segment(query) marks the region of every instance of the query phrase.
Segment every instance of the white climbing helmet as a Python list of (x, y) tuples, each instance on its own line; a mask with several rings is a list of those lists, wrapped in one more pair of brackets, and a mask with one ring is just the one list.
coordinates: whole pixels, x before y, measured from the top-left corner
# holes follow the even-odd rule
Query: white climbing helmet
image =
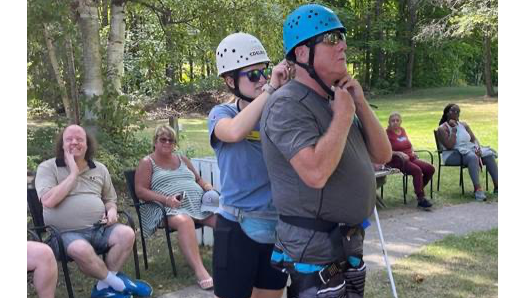
[(216, 51), (216, 61), (218, 73), (219, 76), (226, 72), (242, 68), (248, 66), (260, 63), (269, 63), (270, 59), (268, 58), (267, 53), (262, 44), (257, 38), (249, 34), (239, 32), (241, 33), (235, 33), (228, 36), (221, 41)]

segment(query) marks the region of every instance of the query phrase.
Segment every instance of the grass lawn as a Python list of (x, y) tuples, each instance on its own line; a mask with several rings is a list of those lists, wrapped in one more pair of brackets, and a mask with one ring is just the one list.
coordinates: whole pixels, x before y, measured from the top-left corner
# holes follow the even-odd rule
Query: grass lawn
[[(450, 238), (429, 247), (421, 253), (399, 262), (394, 268), (400, 297), (496, 297), (497, 267), (497, 230), (486, 234), (476, 234), (466, 238)], [(483, 96), (485, 91), (484, 87), (451, 87), (420, 90), (407, 94), (382, 97), (370, 100), (380, 108), (376, 112), (381, 124), (386, 127), (390, 111), (399, 111), (403, 116), (403, 124), (415, 148), (435, 151), (435, 144), (432, 130), (436, 128), (444, 107), (452, 102), (461, 106), (461, 120), (468, 122), (482, 145), (488, 145), (498, 151), (498, 102), (494, 100), (486, 100)], [(153, 284), (156, 296), (196, 283), (193, 273), (181, 255), (173, 236), (178, 273), (178, 279), (172, 276), (166, 245), (162, 231), (158, 231), (148, 242), (149, 270), (145, 270), (142, 260), (140, 240), (138, 240), (142, 278)], [(209, 145), (206, 118), (179, 119), (182, 127), (180, 149), (195, 157), (215, 155)], [(468, 173), (464, 171), (466, 194), (462, 196), (458, 181), (459, 168), (442, 168), (440, 192), (435, 192), (433, 202), (436, 209), (445, 205), (471, 202), (473, 188)], [(405, 208), (415, 208), (416, 202), (410, 178), (408, 189), (408, 206), (403, 205), (402, 190), (402, 175), (389, 176), (384, 189), (384, 194), (388, 209)], [(391, 297), (387, 283), (387, 275), (375, 271), (369, 278), (366, 297)], [(87, 297), (94, 283), (93, 279), (86, 278), (76, 269), (76, 265), (70, 262), (74, 287), (78, 297)], [(151, 139), (155, 125), (162, 123), (168, 123), (167, 119), (159, 121), (149, 121), (145, 130), (140, 133), (144, 138)], [(210, 270), (212, 254), (210, 248), (201, 248), (205, 266)], [(57, 297), (67, 297), (63, 278), (60, 276)], [(133, 273), (132, 256), (127, 263), (124, 272)], [(415, 272), (424, 278), (423, 283), (412, 282)], [(47, 123), (36, 123), (28, 121), (30, 127), (48, 125)], [(37, 297), (28, 282), (29, 297)], [(478, 266), (495, 271), (495, 273), (484, 273)], [(488, 200), (498, 200), (494, 196), (488, 193)], [(434, 190), (436, 191), (437, 181), (435, 172)], [(480, 180), (483, 186), (485, 177), (483, 173)], [(128, 207), (129, 212), (136, 216), (135, 211)], [(425, 191), (429, 198), (429, 185)], [(494, 255), (495, 260), (485, 260)], [(494, 189), (490, 183), (490, 190)]]
[[(409, 298), (431, 298), (435, 297), (444, 298), (489, 298), (498, 297), (498, 229), (484, 232), (477, 232), (461, 237), (449, 236), (424, 248), (419, 252), (401, 260), (392, 266), (398, 297)], [(365, 298), (373, 298), (392, 297), (391, 288), (386, 270), (377, 270), (367, 274)]]

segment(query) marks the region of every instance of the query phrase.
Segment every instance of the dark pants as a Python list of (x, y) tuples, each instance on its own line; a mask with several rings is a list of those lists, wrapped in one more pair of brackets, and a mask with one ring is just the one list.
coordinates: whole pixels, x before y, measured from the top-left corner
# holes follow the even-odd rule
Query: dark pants
[(272, 244), (263, 244), (256, 242), (244, 233), (239, 223), (231, 221), (218, 214), (217, 219), (216, 226), (214, 230), (213, 265), (214, 292), (217, 297), (226, 298), (248, 298), (251, 296), (253, 287), (260, 289), (273, 290), (279, 290), (284, 288), (288, 278), (287, 274), (282, 273), (271, 266), (271, 255), (274, 245)]
[(431, 179), (436, 169), (430, 164), (426, 162), (419, 159), (412, 158), (408, 161), (402, 162), (401, 158), (397, 156), (394, 156), (388, 166), (400, 169), (402, 173), (413, 176), (413, 184), (415, 192), (417, 199), (421, 199), (425, 197), (424, 188), (428, 183)]

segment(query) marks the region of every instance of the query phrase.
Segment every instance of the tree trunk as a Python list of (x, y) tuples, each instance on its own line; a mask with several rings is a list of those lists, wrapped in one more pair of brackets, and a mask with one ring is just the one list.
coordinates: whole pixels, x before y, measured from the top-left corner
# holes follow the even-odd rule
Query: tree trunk
[(125, 14), (125, 5), (123, 0), (111, 0), (111, 17), (110, 30), (108, 40), (107, 59), (108, 63), (107, 67), (108, 71), (108, 78), (113, 89), (119, 94), (121, 94), (121, 80), (123, 76), (124, 68), (124, 54), (125, 32), (125, 24), (124, 20)]
[(210, 77), (212, 70), (211, 70), (213, 66), (211, 65), (211, 61), (210, 63), (207, 59), (206, 62), (206, 66), (207, 64), (206, 73), (207, 77)]
[(189, 69), (190, 67), (189, 72), (190, 70), (189, 76), (190, 82), (193, 82), (194, 80), (194, 61), (192, 55), (192, 51), (188, 51)]
[[(373, 71), (371, 81), (371, 86), (375, 86), (378, 82), (384, 80), (384, 53), (380, 47), (380, 46), (374, 50), (374, 61), (372, 69)], [(382, 5), (384, 0), (376, 0), (375, 4), (375, 8), (374, 19), (375, 23), (378, 23), (381, 17), (382, 11)], [(378, 28), (375, 38), (380, 44), (382, 44), (384, 37), (382, 28)]]
[(66, 36), (65, 43), (66, 41), (66, 49), (68, 76), (71, 92), (72, 103), (74, 112), (74, 116), (75, 124), (79, 125), (80, 124), (78, 95), (78, 91), (76, 83), (76, 72), (74, 60), (74, 52), (70, 36)]
[(109, 10), (109, 3), (108, 5), (109, 0), (102, 0), (102, 17), (101, 15), (102, 20), (101, 25), (102, 23), (102, 28), (103, 28), (109, 25), (109, 20), (108, 16)]
[(365, 39), (365, 60), (364, 65), (365, 63), (364, 69), (365, 67), (364, 74), (364, 83), (365, 87), (363, 87), (367, 90), (371, 90), (371, 70), (370, 72), (371, 64), (371, 56), (369, 42), (370, 42), (371, 28), (371, 12), (367, 11), (366, 12), (366, 18)]
[[(175, 67), (175, 63), (173, 60), (173, 55), (171, 55), (171, 56), (167, 63), (166, 68), (166, 78), (170, 86), (174, 86), (175, 82), (177, 81)], [(170, 31), (167, 31), (165, 36), (166, 40), (166, 52), (169, 53), (174, 53), (174, 44), (172, 36)]]
[(486, 95), (489, 97), (493, 97), (497, 94), (495, 94), (492, 82), (491, 73), (491, 37), (487, 33), (484, 37), (483, 45), (484, 49), (483, 48), (484, 60), (484, 74), (486, 89)]
[(53, 43), (53, 42), (46, 24), (43, 24), (43, 30), (45, 39), (50, 61), (53, 71), (56, 80), (59, 87), (61, 97), (64, 107), (68, 121), (68, 123), (74, 123), (74, 118), (73, 113), (71, 107), (71, 102), (67, 92), (67, 89), (64, 81), (60, 73), (60, 69), (59, 67), (55, 49)]
[(408, 25), (408, 34), (410, 51), (408, 55), (406, 70), (406, 86), (408, 90), (412, 89), (413, 72), (415, 55), (415, 42), (413, 38), (414, 37), (414, 33), (416, 21), (416, 5), (413, 0), (408, 0), (408, 8), (409, 12)]
[[(103, 85), (101, 67), (100, 40), (99, 33), (99, 25), (97, 5), (97, 1), (93, 0), (79, 0), (78, 11), (79, 15), (79, 19), (78, 23), (80, 28), (83, 45), (83, 65), (84, 69), (83, 92), (86, 96), (89, 101), (95, 96), (99, 96), (103, 94)], [(96, 119), (96, 116), (92, 110), (86, 109), (85, 119), (89, 121)]]

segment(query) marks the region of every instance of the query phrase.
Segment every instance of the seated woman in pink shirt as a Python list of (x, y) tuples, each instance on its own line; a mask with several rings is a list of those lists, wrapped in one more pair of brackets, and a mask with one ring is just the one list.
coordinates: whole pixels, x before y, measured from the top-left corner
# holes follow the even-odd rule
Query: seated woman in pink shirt
[(393, 152), (392, 160), (387, 164), (388, 166), (400, 169), (402, 173), (413, 176), (413, 183), (418, 202), (418, 207), (425, 209), (429, 209), (432, 205), (425, 197), (424, 188), (431, 179), (435, 171), (434, 167), (430, 164), (424, 161), (420, 160), (414, 152), (405, 130), (401, 127), (402, 121), (401, 115), (397, 112), (392, 112), (389, 117), (388, 123), (388, 127), (386, 130)]

